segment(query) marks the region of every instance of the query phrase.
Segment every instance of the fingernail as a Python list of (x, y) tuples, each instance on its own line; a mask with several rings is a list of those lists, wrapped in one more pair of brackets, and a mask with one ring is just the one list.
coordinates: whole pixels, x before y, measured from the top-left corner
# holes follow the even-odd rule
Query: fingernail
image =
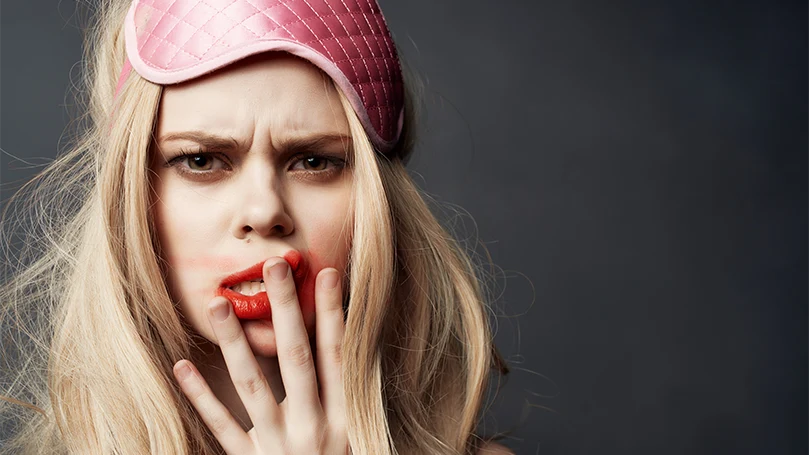
[(176, 375), (179, 381), (184, 381), (192, 375), (192, 371), (187, 362), (183, 362), (176, 370)]
[(283, 281), (287, 276), (289, 271), (289, 267), (286, 261), (282, 260), (270, 268), (270, 274), (273, 279), (277, 281)]
[(214, 317), (220, 322), (225, 320), (229, 316), (230, 310), (230, 303), (222, 300), (218, 300), (211, 305), (211, 311)]
[(321, 285), (323, 289), (333, 289), (336, 287), (338, 280), (338, 272), (335, 270), (331, 270), (324, 272), (321, 278)]

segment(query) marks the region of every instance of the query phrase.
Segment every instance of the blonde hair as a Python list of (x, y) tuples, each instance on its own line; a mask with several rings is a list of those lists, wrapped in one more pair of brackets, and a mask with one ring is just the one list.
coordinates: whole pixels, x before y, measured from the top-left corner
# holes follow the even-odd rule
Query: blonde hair
[[(124, 60), (122, 24), (129, 0), (102, 2), (87, 45), (90, 129), (76, 146), (32, 182), (31, 206), (35, 211), (47, 196), (52, 212), (35, 214), (53, 222), (42, 228), (46, 234), (37, 239), (44, 245), (35, 262), (9, 279), (1, 294), (0, 333), (18, 333), (10, 346), (2, 345), (8, 364), (4, 374), (5, 410), (14, 409), (8, 401), (29, 402), (45, 416), (31, 415), (5, 448), (26, 453), (205, 454), (221, 453), (221, 449), (178, 389), (171, 372), (176, 360), (190, 357), (193, 342), (167, 292), (150, 214), (149, 151), (162, 88), (132, 74), (116, 99), (113, 91)], [(353, 138), (353, 197), (354, 223), (349, 264), (348, 310), (343, 359), (349, 442), (354, 454), (457, 454), (474, 452), (480, 440), (474, 433), (482, 410), (490, 369), (502, 365), (494, 349), (478, 270), (456, 240), (439, 224), (403, 166), (412, 147), (411, 120), (397, 149), (389, 157), (376, 153), (351, 106), (341, 92), (340, 96)]]

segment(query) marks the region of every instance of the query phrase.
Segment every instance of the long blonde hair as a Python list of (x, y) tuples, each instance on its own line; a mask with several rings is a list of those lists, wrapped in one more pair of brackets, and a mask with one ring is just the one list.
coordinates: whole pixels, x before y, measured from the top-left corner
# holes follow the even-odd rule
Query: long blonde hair
[[(1, 293), (0, 334), (16, 333), (11, 343), (4, 343), (3, 408), (21, 410), (9, 402), (25, 403), (45, 416), (32, 414), (5, 448), (28, 453), (205, 454), (221, 453), (221, 449), (177, 388), (171, 372), (175, 361), (189, 357), (194, 343), (168, 295), (150, 216), (149, 151), (162, 89), (133, 73), (116, 98), (114, 86), (124, 60), (122, 25), (129, 0), (103, 1), (86, 45), (89, 129), (77, 144), (33, 181), (28, 204), (47, 223), (35, 240), (43, 247), (32, 264), (13, 274)], [(502, 366), (492, 343), (480, 273), (463, 249), (435, 218), (403, 166), (412, 148), (412, 121), (406, 122), (405, 134), (395, 152), (387, 156), (376, 154), (351, 106), (340, 93), (353, 138), (353, 240), (349, 263), (348, 307), (343, 359), (349, 441), (354, 454), (457, 454), (474, 452), (480, 440), (475, 432), (492, 366)], [(38, 212), (38, 205), (47, 200), (50, 208)]]

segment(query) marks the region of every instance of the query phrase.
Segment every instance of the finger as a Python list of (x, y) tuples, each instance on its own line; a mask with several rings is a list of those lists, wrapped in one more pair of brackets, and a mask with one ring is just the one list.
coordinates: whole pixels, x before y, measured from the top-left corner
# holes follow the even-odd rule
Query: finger
[(280, 258), (276, 260), (268, 260), (263, 270), (266, 287), (271, 307), (273, 325), (275, 332), (279, 366), (287, 395), (285, 408), (289, 409), (291, 421), (298, 425), (309, 425), (319, 417), (321, 407), (317, 391), (317, 384), (311, 350), (290, 269), (285, 260)]
[(275, 424), (280, 415), (276, 401), (266, 378), (261, 370), (245, 336), (241, 326), (232, 309), (231, 303), (223, 297), (215, 297), (209, 305), (208, 318), (222, 352), (232, 382), (254, 426), (258, 427), (262, 436), (269, 439), (278, 436)]
[(316, 362), (317, 372), (320, 382), (320, 392), (321, 402), (331, 422), (335, 423), (344, 421), (344, 396), (342, 382), (342, 346), (344, 331), (344, 319), (342, 303), (342, 294), (338, 271), (332, 268), (321, 270), (318, 276), (315, 293), (316, 323)]
[(227, 409), (214, 395), (206, 382), (192, 363), (186, 360), (181, 360), (173, 367), (173, 372), (182, 390), (199, 414), (203, 421), (228, 454), (244, 454), (252, 452), (252, 443), (249, 437), (239, 425)]

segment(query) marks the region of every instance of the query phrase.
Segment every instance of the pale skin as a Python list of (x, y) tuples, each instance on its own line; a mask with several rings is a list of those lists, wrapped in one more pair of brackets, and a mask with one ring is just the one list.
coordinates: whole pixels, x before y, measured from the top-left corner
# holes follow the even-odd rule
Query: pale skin
[[(305, 61), (280, 53), (255, 56), (204, 77), (164, 89), (157, 121), (152, 164), (154, 196), (153, 215), (167, 271), (168, 288), (187, 324), (204, 340), (194, 358), (178, 361), (173, 370), (178, 384), (228, 454), (345, 454), (349, 449), (345, 426), (345, 410), (339, 353), (344, 334), (343, 285), (351, 239), (351, 169), (346, 163), (350, 149), (350, 131), (336, 91), (317, 69)], [(271, 318), (247, 321), (237, 318), (230, 300), (216, 294), (223, 278), (262, 262), (261, 272), (272, 312)], [(306, 256), (313, 279), (297, 287), (288, 264), (281, 256), (293, 249)], [(500, 455), (502, 446), (491, 443), (480, 453)]]

